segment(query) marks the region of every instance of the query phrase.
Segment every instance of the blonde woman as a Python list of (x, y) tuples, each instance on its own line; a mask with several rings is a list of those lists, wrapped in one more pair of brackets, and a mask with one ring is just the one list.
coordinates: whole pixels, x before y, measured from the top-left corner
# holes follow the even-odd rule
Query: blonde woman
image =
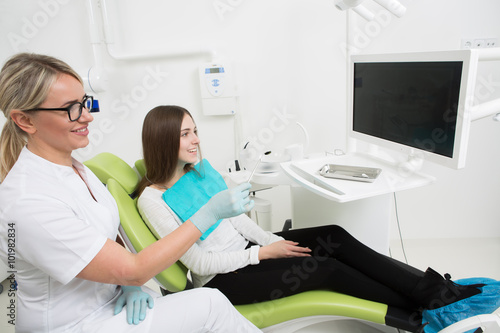
[(116, 204), (104, 186), (90, 170), (71, 157), (73, 150), (88, 146), (89, 124), (92, 120), (93, 98), (85, 94), (80, 77), (65, 63), (52, 57), (26, 53), (15, 56), (8, 60), (0, 73), (0, 107), (7, 119), (1, 134), (0, 203), (0, 258), (15, 271), (18, 284), (18, 305), (15, 332), (258, 332), (259, 330), (238, 313), (225, 297), (216, 290), (207, 288), (161, 297), (140, 286), (173, 263), (218, 219), (240, 214), (251, 208), (247, 186), (223, 192), (205, 205), (201, 212), (173, 233), (137, 254), (130, 253), (119, 242), (117, 236), (119, 220)]

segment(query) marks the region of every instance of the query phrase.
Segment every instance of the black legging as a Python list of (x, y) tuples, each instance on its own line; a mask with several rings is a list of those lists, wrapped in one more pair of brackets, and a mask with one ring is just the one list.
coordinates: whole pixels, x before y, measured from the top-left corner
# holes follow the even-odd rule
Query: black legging
[(206, 286), (218, 289), (226, 295), (233, 304), (246, 304), (284, 297), (305, 291), (325, 289), (331, 290), (365, 299), (379, 302), (405, 309), (416, 309), (421, 305), (409, 298), (410, 293), (424, 274), (423, 272), (377, 252), (362, 244), (341, 227), (334, 225), (292, 230), (276, 234), (286, 239), (298, 242), (299, 246), (308, 247), (312, 250), (312, 256), (264, 260), (257, 265), (250, 265), (236, 271), (224, 274), (219, 274), (210, 281)]

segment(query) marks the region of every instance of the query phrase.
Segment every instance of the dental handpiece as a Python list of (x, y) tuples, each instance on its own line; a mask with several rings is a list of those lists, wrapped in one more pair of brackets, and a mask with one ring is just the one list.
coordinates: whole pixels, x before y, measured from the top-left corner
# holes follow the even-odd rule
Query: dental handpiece
[(268, 155), (272, 152), (270, 151), (268, 151), (263, 154), (261, 154), (259, 158), (250, 175), (247, 181), (249, 183), (253, 176), (262, 159), (264, 155)]

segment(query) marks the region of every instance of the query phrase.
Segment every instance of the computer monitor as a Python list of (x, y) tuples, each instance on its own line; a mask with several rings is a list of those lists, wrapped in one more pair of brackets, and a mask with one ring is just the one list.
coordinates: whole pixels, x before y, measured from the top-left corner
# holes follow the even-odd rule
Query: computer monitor
[(456, 169), (464, 168), (470, 124), (469, 113), (473, 98), (477, 63), (477, 57), (469, 50), (388, 54), (355, 55), (351, 56), (351, 80), (348, 123), (348, 136), (374, 145), (396, 150), (404, 154), (421, 156), (426, 160)]

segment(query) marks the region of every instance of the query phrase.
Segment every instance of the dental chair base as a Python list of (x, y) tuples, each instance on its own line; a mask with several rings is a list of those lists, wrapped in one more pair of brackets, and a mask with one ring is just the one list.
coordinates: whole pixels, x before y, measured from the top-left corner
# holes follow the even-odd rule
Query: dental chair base
[(331, 333), (368, 333), (394, 333), (399, 332), (395, 328), (384, 325), (377, 324), (362, 320), (343, 317), (341, 316), (313, 316), (296, 319), (261, 329), (265, 333), (322, 333), (326, 332)]

